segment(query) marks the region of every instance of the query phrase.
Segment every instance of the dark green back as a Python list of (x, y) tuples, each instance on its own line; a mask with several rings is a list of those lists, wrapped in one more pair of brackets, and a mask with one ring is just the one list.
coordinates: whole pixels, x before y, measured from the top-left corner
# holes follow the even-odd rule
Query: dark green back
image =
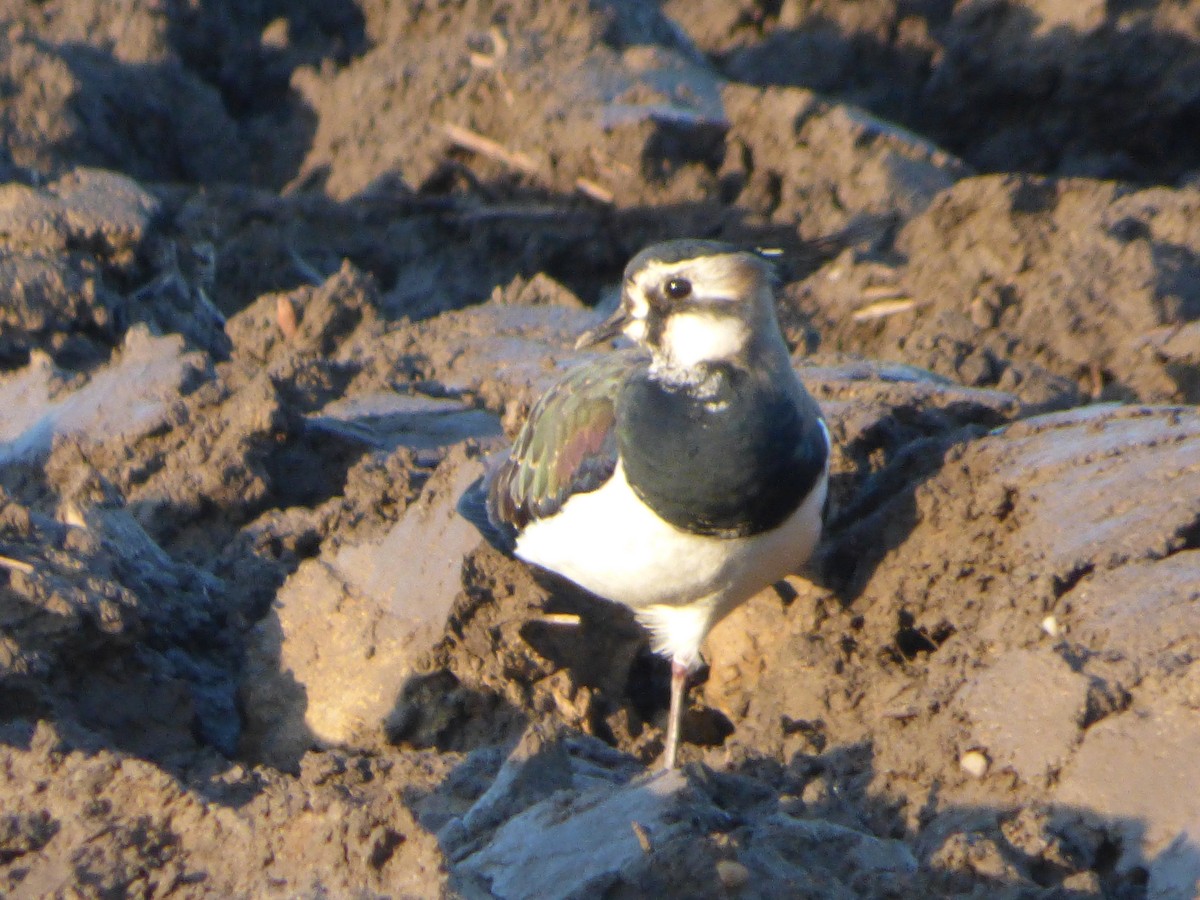
[(647, 362), (645, 355), (635, 350), (613, 352), (571, 370), (534, 405), (512, 448), (510, 457), (497, 471), (486, 486), (486, 509), (488, 521), (505, 534), (504, 545), (515, 539), (515, 534), (531, 521), (555, 514), (571, 495), (596, 490), (612, 475), (618, 458), (615, 434), (616, 402), (620, 389), (631, 373), (643, 369)]

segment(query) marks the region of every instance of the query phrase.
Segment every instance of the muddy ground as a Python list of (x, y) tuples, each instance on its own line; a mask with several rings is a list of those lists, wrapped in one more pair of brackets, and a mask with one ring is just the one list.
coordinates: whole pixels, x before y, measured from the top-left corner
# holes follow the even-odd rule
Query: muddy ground
[[(51, 0), (3, 5), (0, 241), (0, 894), (11, 897), (1195, 897), (1200, 889), (1200, 221), (1200, 1), (884, 0), (597, 2), (275, 2)], [(668, 672), (628, 615), (496, 554), (454, 512), (455, 498), (513, 433), (535, 395), (581, 357), (570, 347), (611, 297), (624, 262), (647, 242), (677, 236), (715, 237), (781, 250), (780, 322), (835, 437), (833, 512), (812, 570), (765, 591), (714, 630), (686, 720), (682, 770), (659, 775)]]

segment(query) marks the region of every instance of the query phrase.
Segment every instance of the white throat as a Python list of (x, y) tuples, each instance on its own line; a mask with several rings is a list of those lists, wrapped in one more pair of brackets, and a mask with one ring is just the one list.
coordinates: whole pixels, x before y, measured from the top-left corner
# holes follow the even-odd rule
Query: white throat
[(727, 361), (742, 353), (749, 338), (749, 330), (746, 323), (733, 316), (696, 313), (671, 314), (666, 320), (660, 343), (661, 354), (671, 368), (690, 369), (702, 363)]

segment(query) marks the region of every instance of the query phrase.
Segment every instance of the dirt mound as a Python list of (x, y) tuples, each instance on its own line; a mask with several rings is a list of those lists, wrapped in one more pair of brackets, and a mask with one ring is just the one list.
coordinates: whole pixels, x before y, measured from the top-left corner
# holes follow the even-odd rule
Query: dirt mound
[[(1200, 257), (1194, 3), (896, 2), (590, 4), (469, 3), (9, 3), (0, 59), (7, 152), (0, 165), (0, 731), (0, 892), (8, 896), (966, 896), (1188, 898), (1200, 884), (1200, 718)], [(573, 343), (612, 300), (624, 262), (647, 242), (689, 234), (780, 250), (781, 324), (834, 436), (831, 516), (812, 570), (761, 593), (712, 632), (684, 724), (683, 770), (659, 775), (669, 673), (629, 614), (496, 553), (454, 512), (457, 499), (547, 386), (583, 358)]]
[[(845, 259), (844, 264), (814, 274), (793, 294), (801, 308), (814, 314), (825, 342), (923, 366), (969, 384), (998, 386), (1043, 407), (1070, 405), (1081, 398), (1195, 403), (1200, 397), (1194, 378), (1195, 357), (1185, 345), (1200, 316), (1200, 231), (1195, 224), (1200, 195), (1191, 190), (1134, 189), (1109, 182), (1013, 176), (988, 176), (960, 181), (901, 229), (894, 243), (899, 262)], [(881, 301), (863, 303), (873, 290)], [(947, 253), (931, 253), (930, 247), (945, 247)]]
[(729, 78), (754, 84), (804, 86), (853, 102), (921, 132), (985, 171), (1030, 171), (1147, 181), (1186, 179), (1200, 161), (1190, 136), (1197, 123), (1197, 86), (1193, 74), (1200, 48), (1195, 2), (1105, 4), (1088, 0), (976, 0), (966, 3), (826, 0), (733, 6), (724, 3), (675, 0), (664, 5)]

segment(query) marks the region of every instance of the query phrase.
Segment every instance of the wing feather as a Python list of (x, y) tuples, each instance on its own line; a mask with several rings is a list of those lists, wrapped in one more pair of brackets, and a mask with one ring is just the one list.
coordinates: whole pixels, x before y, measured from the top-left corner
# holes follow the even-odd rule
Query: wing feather
[(516, 534), (530, 522), (555, 514), (571, 495), (597, 490), (613, 473), (617, 460), (617, 445), (614, 431), (616, 399), (623, 383), (645, 358), (634, 351), (621, 351), (571, 370), (534, 405), (512, 448), (509, 459), (500, 466), (487, 488), (487, 513), (492, 525), (506, 534), (510, 550)]

